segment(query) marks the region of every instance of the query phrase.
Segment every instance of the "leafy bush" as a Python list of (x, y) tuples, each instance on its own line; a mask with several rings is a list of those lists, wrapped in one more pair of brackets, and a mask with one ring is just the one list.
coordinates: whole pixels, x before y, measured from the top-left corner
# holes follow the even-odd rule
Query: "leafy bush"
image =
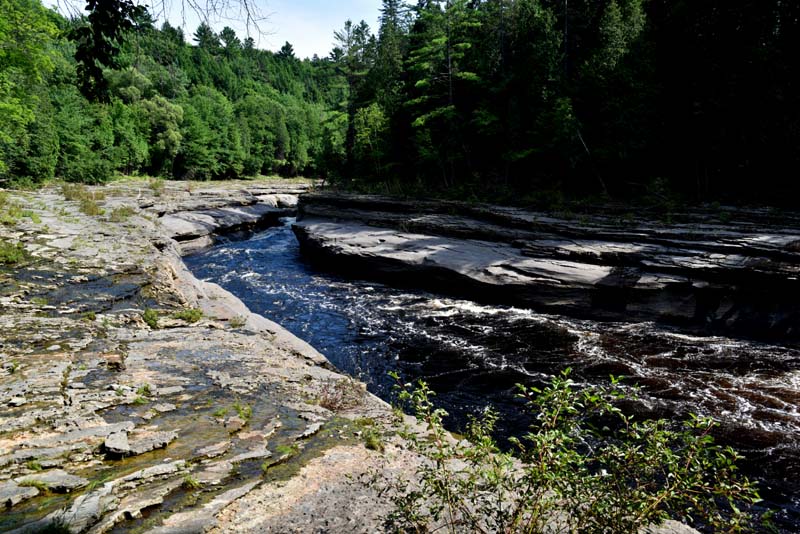
[(109, 215), (109, 221), (117, 223), (123, 222), (125, 221), (136, 213), (135, 209), (130, 206), (118, 206), (111, 211)]
[(16, 265), (25, 260), (27, 254), (22, 244), (20, 243), (12, 243), (5, 240), (0, 240), (0, 265)]
[(159, 317), (158, 311), (148, 308), (143, 311), (142, 317), (143, 321), (152, 329), (159, 329), (158, 321)]
[(191, 323), (196, 323), (202, 318), (203, 314), (201, 310), (193, 308), (191, 309), (186, 309), (176, 313), (172, 316), (176, 319), (182, 320)]
[(577, 392), (566, 371), (542, 390), (520, 387), (521, 394), (528, 402), (536, 421), (527, 434), (510, 440), (517, 450), (502, 453), (491, 436), (498, 416), (489, 409), (469, 423), (466, 440), (456, 441), (441, 425), (446, 412), (431, 403), (433, 393), (423, 381), (413, 390), (408, 383), (399, 385), (399, 398), (413, 409), (417, 419), (427, 426), (427, 435), (420, 436), (405, 430), (403, 435), (426, 460), (417, 468), (418, 483), (399, 481), (393, 511), (386, 520), (394, 530), (424, 532), (431, 528), (457, 532), (529, 532), (634, 533), (644, 526), (672, 518), (688, 522), (699, 520), (718, 531), (737, 532), (746, 531), (750, 517), (738, 507), (760, 500), (753, 484), (736, 471), (737, 452), (715, 444), (709, 433), (715, 424), (711, 419), (694, 416), (679, 429), (664, 420), (639, 422), (621, 412), (613, 403), (625, 397), (614, 380), (609, 388), (590, 388)]
[(79, 206), (80, 211), (86, 215), (95, 216), (102, 215), (104, 211), (95, 200), (88, 198), (80, 199)]

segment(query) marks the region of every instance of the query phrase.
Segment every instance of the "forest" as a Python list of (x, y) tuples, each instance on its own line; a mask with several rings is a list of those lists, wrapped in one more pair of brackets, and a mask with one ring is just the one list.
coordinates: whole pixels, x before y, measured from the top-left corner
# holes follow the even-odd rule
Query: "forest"
[[(141, 174), (176, 179), (226, 179), (268, 174), (316, 176), (340, 186), (369, 191), (548, 204), (566, 199), (592, 199), (789, 204), (800, 188), (795, 176), (800, 158), (800, 112), (795, 56), (798, 45), (800, 5), (782, 0), (421, 0), (412, 4), (383, 0), (379, 28), (348, 21), (332, 37), (335, 46), (327, 57), (297, 58), (289, 42), (275, 53), (257, 48), (255, 40), (226, 27), (218, 33), (204, 22), (191, 35), (138, 9), (124, 14), (118, 33), (109, 39), (113, 57), (104, 63), (84, 54), (91, 16), (68, 19), (32, 0), (0, 0), (0, 186), (34, 186), (55, 178), (72, 182), (101, 183), (119, 174)], [(87, 73), (96, 72), (95, 80), (87, 85)]]

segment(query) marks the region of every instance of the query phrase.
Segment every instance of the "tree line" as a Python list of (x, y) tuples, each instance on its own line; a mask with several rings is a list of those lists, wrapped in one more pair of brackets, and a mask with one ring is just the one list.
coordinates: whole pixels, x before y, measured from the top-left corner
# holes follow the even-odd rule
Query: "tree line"
[(276, 173), (288, 176), (321, 174), (327, 161), (341, 157), (344, 129), (332, 111), (338, 101), (346, 99), (345, 87), (338, 83), (334, 65), (327, 59), (299, 60), (288, 43), (277, 53), (257, 49), (252, 38), (241, 39), (229, 26), (217, 33), (205, 22), (191, 36), (165, 22), (159, 29), (145, 11), (138, 11), (125, 34), (111, 67), (105, 68), (88, 85), (81, 73), (81, 42), (71, 38), (90, 25), (85, 18), (68, 19), (42, 7), (38, 0), (0, 0), (0, 137), (0, 185), (35, 185), (55, 177), (74, 182), (102, 183), (117, 173), (136, 173), (180, 179), (222, 179)]
[(377, 37), (368, 36), (365, 26), (349, 24), (337, 35), (350, 90), (346, 177), (376, 183), (399, 180), (479, 198), (493, 192), (508, 198), (578, 196), (589, 197), (756, 201), (791, 203), (800, 188), (795, 177), (800, 155), (800, 93), (797, 82), (795, 51), (800, 49), (800, 3), (775, 0), (420, 0), (410, 7), (398, 0), (384, 0)]
[[(0, 23), (0, 180), (37, 182), (54, 175), (70, 180), (101, 181), (112, 172), (138, 172), (178, 178), (230, 178), (262, 173), (321, 175), (344, 186), (366, 189), (534, 202), (573, 197), (638, 198), (787, 203), (800, 188), (794, 176), (800, 157), (800, 97), (795, 76), (800, 4), (781, 0), (420, 0), (412, 5), (398, 0), (383, 0), (379, 28), (349, 21), (334, 35), (336, 45), (328, 57), (298, 60), (288, 42), (277, 54), (257, 49), (252, 39), (242, 39), (228, 27), (217, 33), (204, 23), (188, 38), (166, 22), (158, 29), (144, 12), (128, 12), (119, 52), (99, 74), (86, 67), (85, 50), (91, 24), (85, 19), (68, 20), (42, 8), (37, 0), (1, 0), (4, 16)], [(101, 91), (105, 99), (84, 98)]]

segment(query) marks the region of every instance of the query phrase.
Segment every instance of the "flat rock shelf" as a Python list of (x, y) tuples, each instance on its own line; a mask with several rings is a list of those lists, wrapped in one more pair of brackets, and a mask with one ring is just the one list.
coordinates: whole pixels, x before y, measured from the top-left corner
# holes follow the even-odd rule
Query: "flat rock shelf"
[(732, 212), (708, 209), (682, 212), (670, 224), (609, 208), (588, 209), (583, 213), (558, 216), (513, 208), (449, 202), (405, 201), (373, 196), (317, 193), (303, 196), (294, 230), (306, 255), (324, 260), (327, 266), (402, 283), (428, 287), (486, 301), (525, 306), (566, 315), (604, 320), (655, 321), (684, 326), (698, 331), (783, 340), (800, 340), (800, 218), (765, 210), (739, 210)]

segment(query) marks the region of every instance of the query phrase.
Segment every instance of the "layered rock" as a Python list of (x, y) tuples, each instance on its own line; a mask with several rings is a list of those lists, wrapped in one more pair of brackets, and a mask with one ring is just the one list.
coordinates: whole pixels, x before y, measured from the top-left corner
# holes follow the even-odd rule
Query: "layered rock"
[[(0, 531), (33, 532), (63, 523), (73, 532), (107, 532), (122, 522), (138, 528), (192, 531), (213, 526), (217, 515), (235, 500), (263, 485), (262, 470), (286, 461), (303, 464), (330, 446), (365, 448), (349, 418), (369, 417), (378, 423), (392, 418), (388, 405), (369, 395), (347, 413), (335, 413), (310, 404), (327, 382), (343, 379), (320, 353), (273, 322), (249, 311), (240, 301), (219, 286), (197, 280), (180, 260), (181, 248), (167, 217), (206, 221), (209, 234), (227, 232), (263, 222), (263, 215), (289, 209), (306, 184), (225, 183), (213, 194), (207, 190), (184, 191), (185, 184), (169, 184), (160, 194), (132, 181), (93, 191), (105, 193), (102, 216), (86, 216), (54, 188), (31, 194), (12, 191), (11, 198), (36, 214), (10, 225), (0, 225), (0, 239), (23, 244), (26, 258), (15, 266), (0, 265), (0, 513)], [(175, 317), (177, 311), (200, 309), (203, 315), (195, 324)], [(155, 330), (142, 319), (147, 308), (156, 311)], [(138, 525), (144, 510), (148, 510), (146, 524)]]
[(587, 209), (583, 214), (556, 215), (513, 208), (434, 201), (410, 202), (372, 196), (314, 193), (302, 197), (299, 218), (293, 228), (305, 253), (347, 273), (390, 279), (395, 282), (450, 292), (458, 295), (582, 317), (615, 320), (658, 321), (731, 334), (773, 338), (800, 339), (800, 219), (784, 214), (780, 217), (767, 210), (697, 210), (684, 212), (671, 223), (608, 209)]
[[(382, 532), (384, 515), (391, 509), (389, 484), (396, 475), (414, 473), (421, 461), (391, 429), (395, 416), (388, 405), (357, 386), (358, 402), (334, 413), (319, 404), (330, 382), (354, 383), (336, 372), (321, 353), (268, 319), (250, 312), (243, 303), (219, 286), (196, 279), (181, 262), (176, 230), (168, 220), (204, 221), (209, 235), (239, 227), (248, 216), (243, 206), (259, 210), (265, 199), (243, 205), (236, 202), (263, 196), (260, 183), (226, 183), (213, 190), (185, 191), (186, 184), (169, 184), (162, 193), (133, 182), (102, 189), (104, 216), (87, 216), (53, 188), (32, 194), (13, 191), (12, 200), (23, 204), (35, 215), (0, 227), (0, 240), (22, 244), (26, 257), (14, 266), (0, 265), (0, 507), (0, 531), (33, 532), (67, 528), (72, 532), (103, 533), (113, 529), (162, 532), (241, 531), (288, 532)], [(365, 420), (385, 438), (384, 454), (367, 448), (361, 435)], [(188, 309), (202, 310), (202, 318), (193, 323), (175, 314)], [(289, 197), (276, 200), (276, 207), (291, 205)]]
[(145, 201), (141, 205), (159, 214), (161, 224), (166, 235), (178, 242), (179, 251), (185, 255), (212, 245), (220, 234), (243, 234), (278, 224), (279, 218), (294, 215), (299, 195), (311, 189), (312, 183), (303, 181), (294, 183), (276, 182), (266, 185), (258, 184), (244, 188), (219, 187), (189, 191), (162, 202)]

